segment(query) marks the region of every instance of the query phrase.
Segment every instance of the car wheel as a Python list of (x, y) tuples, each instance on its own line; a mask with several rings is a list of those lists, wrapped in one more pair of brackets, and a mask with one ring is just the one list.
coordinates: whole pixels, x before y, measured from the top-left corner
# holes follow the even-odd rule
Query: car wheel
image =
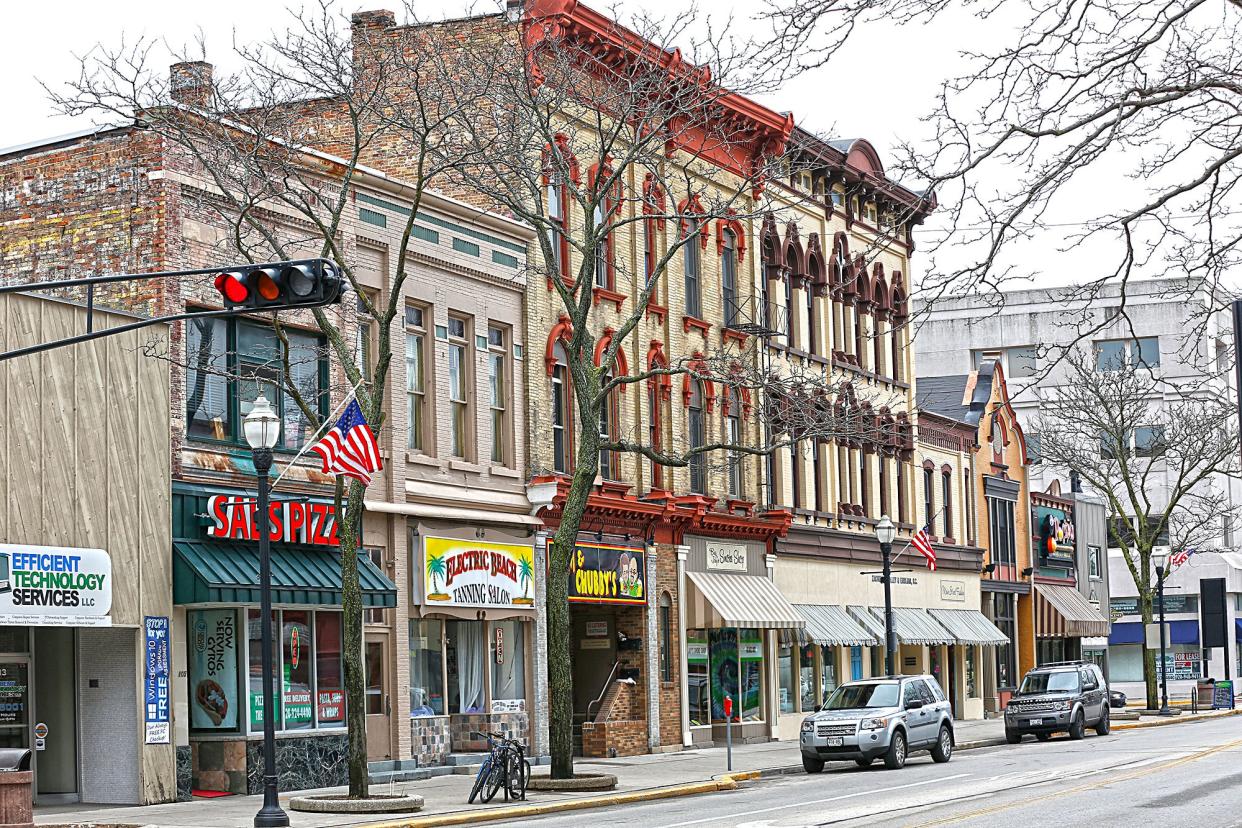
[(1017, 731), (1009, 729), (1005, 729), (1005, 738), (1007, 743), (1011, 745), (1019, 744), (1022, 740), (1022, 734)]
[(1036, 733), (1035, 736), (1039, 742), (1044, 742), (1049, 741), (1051, 737), (1051, 733)]
[(932, 759), (938, 763), (944, 763), (949, 761), (953, 751), (953, 744), (952, 733), (947, 725), (942, 725), (936, 742), (931, 751)]
[(1085, 734), (1085, 716), (1080, 709), (1074, 716), (1069, 729), (1069, 736), (1071, 740), (1080, 740), (1084, 738)]
[(873, 762), (873, 758), (859, 758), (855, 759), (855, 763), (861, 768), (869, 768)]
[(825, 764), (823, 760), (811, 758), (804, 755), (802, 759), (804, 770), (809, 774), (817, 774), (822, 772)]
[(891, 739), (890, 746), (884, 757), (884, 763), (886, 768), (891, 770), (896, 769), (901, 769), (905, 764), (907, 756), (907, 745), (905, 733), (901, 729), (894, 731)]
[(1110, 712), (1106, 707), (1101, 718), (1095, 728), (1096, 734), (1099, 736), (1108, 736), (1111, 731)]

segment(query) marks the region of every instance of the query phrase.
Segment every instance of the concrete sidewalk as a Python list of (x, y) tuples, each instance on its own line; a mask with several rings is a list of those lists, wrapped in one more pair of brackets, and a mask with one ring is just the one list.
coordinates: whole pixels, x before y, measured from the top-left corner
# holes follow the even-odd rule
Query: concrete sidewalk
[[(574, 807), (620, 804), (637, 792), (644, 797), (689, 795), (717, 789), (713, 782), (728, 774), (724, 747), (669, 753), (575, 762), (577, 771), (610, 773), (619, 777), (616, 790), (607, 794), (529, 792), (527, 801), (507, 808), (502, 795), (488, 805), (466, 805), (474, 775), (447, 775), (426, 780), (371, 787), (373, 794), (415, 793), (425, 798), (424, 810), (405, 816), (311, 814), (289, 811), (292, 827), (317, 828), (370, 824), (401, 825), (463, 824), (500, 818), (513, 819)], [(168, 826), (172, 828), (247, 828), (261, 804), (260, 796), (237, 796), (144, 807), (118, 807), (79, 805), (38, 808), (35, 822), (42, 826)], [(732, 777), (737, 780), (787, 773), (802, 773), (797, 742), (787, 741), (734, 747)], [(1005, 744), (1002, 720), (956, 722), (956, 740), (960, 750)], [(1213, 714), (1184, 715), (1173, 718), (1145, 717), (1138, 722), (1116, 722), (1115, 730), (1185, 723), (1236, 712), (1220, 711)], [(313, 793), (341, 793), (344, 789), (334, 788)], [(292, 791), (280, 795), (285, 807)], [(720, 787), (732, 787), (733, 783), (724, 779)], [(535, 773), (547, 773), (546, 768), (537, 768)]]

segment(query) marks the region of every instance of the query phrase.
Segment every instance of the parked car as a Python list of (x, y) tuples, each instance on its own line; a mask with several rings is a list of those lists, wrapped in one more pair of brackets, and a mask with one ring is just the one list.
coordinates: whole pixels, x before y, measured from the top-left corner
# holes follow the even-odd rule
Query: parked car
[(1033, 734), (1042, 742), (1058, 732), (1067, 732), (1071, 739), (1082, 739), (1088, 727), (1094, 728), (1098, 736), (1110, 733), (1110, 697), (1106, 681), (1098, 666), (1092, 663), (1072, 661), (1051, 663), (1037, 667), (1026, 674), (1017, 692), (1010, 700), (1005, 711), (1005, 739), (1011, 744), (1018, 744), (1026, 733)]
[(1109, 703), (1111, 708), (1116, 709), (1125, 709), (1127, 702), (1127, 698), (1126, 694), (1118, 690), (1110, 690), (1109, 695)]
[(903, 767), (911, 751), (928, 750), (935, 762), (949, 762), (955, 743), (950, 705), (936, 680), (929, 675), (874, 678), (850, 682), (839, 686), (816, 712), (806, 717), (801, 726), (800, 747), (804, 769), (809, 773), (821, 773), (826, 761), (853, 759), (860, 767), (867, 767), (879, 757), (890, 770)]

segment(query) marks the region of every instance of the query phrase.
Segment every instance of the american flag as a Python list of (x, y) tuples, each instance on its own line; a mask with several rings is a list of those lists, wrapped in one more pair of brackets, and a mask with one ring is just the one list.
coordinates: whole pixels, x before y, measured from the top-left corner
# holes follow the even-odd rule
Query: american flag
[(910, 543), (927, 559), (929, 571), (935, 571), (936, 567), (936, 554), (926, 527), (922, 527), (913, 536)]
[(1197, 550), (1192, 547), (1185, 547), (1172, 555), (1170, 559), (1170, 569), (1174, 569), (1179, 567), (1187, 562), (1190, 556), (1194, 554)]
[(319, 453), (323, 460), (323, 472), (335, 476), (344, 475), (358, 480), (365, 486), (370, 483), (372, 473), (379, 471), (382, 467), (379, 449), (374, 436), (366, 421), (355, 399), (345, 409), (334, 427), (308, 450)]

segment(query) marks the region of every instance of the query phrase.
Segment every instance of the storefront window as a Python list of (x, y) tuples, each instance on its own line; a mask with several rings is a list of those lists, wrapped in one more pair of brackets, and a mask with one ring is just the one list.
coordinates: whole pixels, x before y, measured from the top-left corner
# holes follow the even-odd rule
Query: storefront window
[(815, 645), (807, 645), (800, 648), (799, 657), (800, 685), (802, 712), (810, 712), (819, 701), (816, 697), (815, 670)]
[(494, 642), (492, 650), (492, 700), (525, 700), (525, 626), (523, 622), (516, 620), (493, 622), (492, 627)]
[(312, 676), (310, 614), (304, 611), (284, 610), (282, 614), (283, 712), (285, 730), (309, 729), (313, 726), (313, 715), (311, 701), (311, 690)]
[(317, 612), (315, 616), (315, 634), (314, 638), (317, 694), (317, 721), (320, 726), (344, 723), (344, 705), (341, 614), (334, 612)]
[(192, 610), (187, 613), (190, 658), (191, 728), (197, 730), (237, 730), (239, 726), (239, 696), (238, 663), (241, 644), (237, 628), (237, 612), (231, 609), (218, 610)]
[(444, 715), (443, 675), (443, 628), (441, 620), (413, 620), (409, 621), (410, 675), (410, 702), (411, 716)]
[[(263, 710), (265, 696), (263, 682), (261, 620), (259, 610), (250, 608), (247, 613), (249, 694), (250, 728), (252, 732), (263, 730)], [(278, 611), (272, 611), (273, 630), (279, 630)], [(280, 719), (278, 710), (275, 719), (278, 724)], [(279, 652), (272, 655), (279, 661)], [(279, 663), (273, 666), (279, 671)]]
[(485, 659), (487, 652), (483, 621), (448, 621), (447, 626), (446, 656), (449, 681), (449, 712), (455, 714), (484, 712)]
[(688, 712), (691, 727), (710, 724), (710, 680), (709, 647), (707, 631), (702, 629), (691, 629), (686, 632), (687, 642), (687, 662)]
[(710, 661), (711, 707), (712, 721), (724, 722), (724, 700), (727, 695), (733, 699), (735, 717), (742, 721), (758, 721), (762, 719), (762, 685), (763, 659), (762, 632), (757, 629), (744, 629), (727, 628), (709, 630), (708, 642)]
[(835, 647), (827, 646), (821, 646), (821, 698), (826, 699), (838, 685), (837, 665), (838, 661), (838, 652)]
[(1016, 667), (1014, 663), (1014, 647), (1013, 643), (1016, 629), (1012, 595), (997, 592), (994, 596), (994, 624), (1008, 637), (1009, 642), (995, 646), (997, 678), (997, 688), (1016, 687)]
[(779, 708), (781, 713), (795, 713), (795, 688), (794, 677), (797, 670), (797, 663), (795, 659), (796, 652), (791, 644), (782, 644), (778, 649), (779, 701)]
[(967, 646), (965, 649), (965, 669), (966, 697), (971, 698), (980, 696), (977, 689), (977, 648), (973, 646)]

